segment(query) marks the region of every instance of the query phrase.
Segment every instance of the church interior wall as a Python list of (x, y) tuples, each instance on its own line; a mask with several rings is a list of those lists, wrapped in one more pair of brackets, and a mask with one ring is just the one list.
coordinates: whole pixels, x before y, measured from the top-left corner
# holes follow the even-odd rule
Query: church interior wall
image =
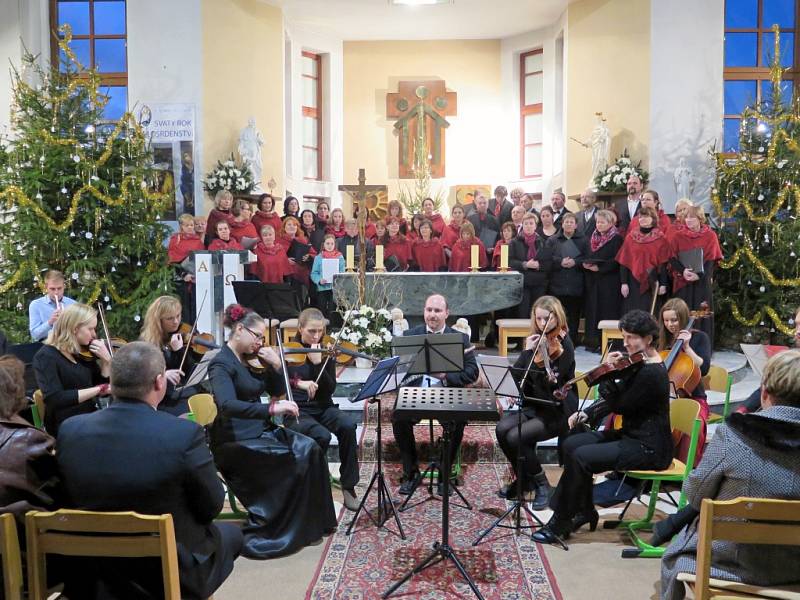
[[(446, 117), (452, 125), (446, 132), (446, 178), (434, 180), (431, 191), (442, 189), (447, 193), (453, 184), (497, 184), (499, 174), (510, 172), (505, 153), (499, 150), (510, 143), (504, 130), (504, 93), (501, 72), (501, 44), (499, 40), (448, 40), (444, 41), (385, 41), (344, 43), (344, 172), (347, 183), (354, 183), (358, 168), (366, 168), (367, 183), (389, 185), (389, 198), (394, 198), (401, 186), (413, 187), (413, 179), (398, 180), (398, 139), (393, 130), (393, 120), (386, 117), (386, 93), (397, 91), (399, 81), (412, 80), (443, 79), (448, 90), (457, 92), (457, 116)], [(349, 206), (349, 199), (343, 197), (343, 203)]]
[(583, 141), (588, 139), (595, 122), (595, 112), (602, 111), (611, 134), (610, 160), (615, 159), (626, 147), (634, 160), (641, 160), (646, 169), (650, 159), (651, 32), (650, 3), (643, 0), (582, 0), (569, 4), (567, 11), (567, 27), (565, 37), (566, 55), (566, 129), (564, 139), (569, 149), (566, 154), (564, 189), (569, 194), (576, 194), (586, 188), (591, 174), (591, 152), (570, 141), (571, 136)]
[(248, 118), (253, 116), (266, 142), (262, 150), (263, 177), (274, 177), (279, 192), (284, 189), (284, 22), (281, 10), (258, 0), (202, 0), (202, 107), (203, 152), (202, 173), (206, 172), (220, 159), (237, 149), (239, 132), (247, 125)]

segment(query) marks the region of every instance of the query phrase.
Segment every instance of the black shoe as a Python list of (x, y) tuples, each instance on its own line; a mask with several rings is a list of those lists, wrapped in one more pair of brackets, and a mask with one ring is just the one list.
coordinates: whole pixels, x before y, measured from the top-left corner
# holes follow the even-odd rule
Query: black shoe
[[(437, 496), (443, 496), (443, 490), (444, 486), (442, 481), (437, 482)], [(451, 479), (450, 484), (448, 488), (448, 496), (452, 496), (454, 492), (453, 486), (455, 485), (455, 480)]]
[(531, 508), (536, 511), (545, 509), (548, 507), (552, 490), (545, 473), (542, 471), (533, 477), (535, 496), (532, 502)]
[(557, 519), (555, 514), (545, 526), (532, 534), (532, 540), (539, 543), (546, 544), (558, 543), (559, 538), (564, 541), (569, 538), (572, 526), (572, 520)]
[(404, 480), (401, 484), (399, 488), (399, 493), (402, 495), (410, 495), (419, 484), (422, 477), (420, 472), (417, 471), (409, 475), (404, 476)]
[(596, 530), (599, 519), (599, 513), (595, 510), (579, 513), (573, 517), (572, 524), (572, 531), (574, 532), (584, 525), (588, 523), (590, 527), (590, 531), (594, 532)]
[(675, 534), (672, 526), (668, 519), (664, 519), (654, 524), (653, 529), (653, 535), (650, 540), (649, 544), (655, 547), (658, 547), (669, 542)]
[[(499, 490), (498, 495), (502, 498), (513, 501), (517, 499), (517, 480), (514, 480)], [(528, 484), (523, 484), (522, 491), (523, 497), (527, 496), (534, 489), (532, 485)]]

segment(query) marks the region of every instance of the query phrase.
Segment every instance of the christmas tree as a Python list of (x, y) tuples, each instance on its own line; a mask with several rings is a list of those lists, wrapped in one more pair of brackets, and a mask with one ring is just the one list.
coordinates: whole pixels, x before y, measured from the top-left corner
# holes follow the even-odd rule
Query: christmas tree
[(12, 71), (14, 94), (11, 110), (11, 137), (0, 141), (0, 323), (12, 342), (28, 341), (27, 304), (43, 293), (43, 273), (50, 268), (62, 271), (67, 279), (67, 295), (89, 304), (103, 303), (111, 335), (137, 339), (145, 309), (156, 296), (172, 291), (171, 274), (163, 244), (170, 228), (158, 222), (167, 198), (149, 190), (156, 179), (143, 130), (129, 112), (116, 121), (104, 120), (103, 111), (108, 99), (102, 92), (99, 76), (79, 63), (70, 48), (71, 33), (68, 26), (63, 26), (59, 43), (64, 56), (60, 64), (43, 69), (35, 57), (26, 52), (19, 70)]
[(720, 342), (727, 347), (740, 343), (788, 344), (793, 332), (793, 316), (800, 303), (800, 188), (797, 183), (800, 172), (800, 104), (783, 97), (779, 40), (776, 32), (770, 84), (765, 83), (765, 96), (759, 104), (745, 110), (742, 117), (739, 135), (739, 151), (734, 155), (716, 154), (716, 182), (712, 192), (713, 207), (720, 220), (720, 240), (725, 258), (716, 274), (716, 309), (715, 320), (718, 325)]

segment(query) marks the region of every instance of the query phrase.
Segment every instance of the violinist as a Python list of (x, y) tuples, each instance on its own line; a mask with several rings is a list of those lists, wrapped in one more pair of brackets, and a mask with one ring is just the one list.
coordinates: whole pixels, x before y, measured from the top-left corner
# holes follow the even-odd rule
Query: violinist
[[(333, 404), (332, 397), (336, 387), (336, 362), (320, 353), (308, 353), (301, 364), (287, 364), (293, 393), (300, 412), (300, 418), (289, 425), (293, 430), (310, 437), (326, 452), (331, 440), (331, 433), (336, 434), (341, 465), (340, 478), (345, 507), (352, 511), (358, 510), (359, 502), (355, 492), (355, 487), (359, 481), (358, 446), (356, 438), (356, 420)], [(305, 348), (319, 348), (325, 333), (325, 319), (320, 311), (310, 307), (301, 312), (298, 318), (298, 331), (296, 339)]]
[[(526, 340), (525, 349), (514, 364), (513, 371), (516, 381), (524, 379), (521, 385), (523, 394), (522, 411), (522, 438), (518, 438), (518, 414), (506, 413), (497, 424), (495, 433), (500, 446), (515, 471), (515, 477), (522, 477), (522, 492), (535, 492), (532, 508), (537, 511), (546, 508), (550, 499), (551, 489), (544, 471), (536, 455), (536, 442), (567, 434), (567, 416), (577, 410), (577, 399), (574, 391), (568, 394), (562, 405), (554, 406), (536, 403), (535, 398), (552, 400), (552, 392), (574, 376), (575, 366), (574, 347), (567, 333), (567, 319), (563, 307), (557, 298), (550, 296), (541, 296), (533, 305), (531, 316), (531, 334)], [(517, 484), (516, 480), (500, 489), (499, 497), (516, 500)], [(525, 473), (516, 473), (517, 455), (521, 448), (523, 453)], [(547, 366), (539, 353), (547, 353)], [(543, 332), (546, 338), (539, 343)], [(539, 358), (534, 361), (534, 350)], [(556, 381), (548, 378), (551, 373)]]
[[(337, 526), (324, 451), (314, 441), (287, 428), (275, 427), (270, 418), (279, 414), (290, 420), (298, 415), (298, 406), (292, 401), (275, 399), (285, 392), (284, 380), (280, 373), (281, 357), (269, 347), (263, 347), (266, 324), (261, 316), (235, 303), (225, 309), (224, 324), (231, 332), (228, 342), (210, 362), (209, 375), (218, 414), (210, 429), (210, 444), (215, 462), (233, 493), (244, 502), (250, 516), (244, 530), (246, 543), (242, 554), (248, 558), (265, 559), (286, 555), (315, 542)], [(270, 365), (260, 374), (254, 374), (243, 362), (245, 354), (257, 353), (262, 362)], [(272, 397), (269, 404), (262, 403), (261, 395), (266, 392)]]
[(98, 339), (95, 332), (97, 325), (97, 312), (92, 308), (79, 302), (66, 308), (55, 323), (44, 345), (33, 358), (33, 366), (38, 387), (42, 391), (46, 408), (44, 419), (46, 431), (56, 437), (61, 423), (70, 417), (95, 411), (97, 407), (95, 399), (108, 393), (108, 379), (110, 372), (111, 355), (105, 343)]
[[(157, 409), (179, 416), (189, 412), (188, 399), (199, 390), (193, 388), (175, 390), (177, 386), (189, 376), (197, 363), (191, 351), (185, 352), (186, 341), (180, 332), (182, 308), (181, 302), (174, 296), (165, 295), (157, 298), (151, 303), (146, 312), (140, 336), (140, 340), (153, 344), (162, 351), (166, 365), (167, 392)], [(218, 223), (218, 228), (228, 224), (223, 221)]]
[[(661, 317), (659, 330), (658, 349), (662, 353), (671, 349), (678, 340), (682, 342), (681, 352), (685, 353), (691, 360), (695, 369), (699, 370), (700, 377), (707, 375), (711, 365), (711, 357), (712, 351), (710, 339), (706, 333), (698, 329), (688, 329), (690, 312), (686, 303), (680, 298), (672, 298), (665, 303), (660, 312)], [(696, 465), (702, 457), (706, 436), (706, 427), (709, 411), (706, 394), (701, 380), (693, 390), (686, 390), (691, 398), (697, 401), (700, 406), (699, 418), (703, 421), (697, 447)]]
[[(589, 431), (570, 435), (562, 445), (564, 470), (550, 502), (554, 514), (545, 527), (533, 534), (533, 540), (542, 543), (554, 543), (558, 537), (566, 538), (587, 522), (594, 531), (599, 518), (593, 504), (593, 474), (613, 470), (648, 469), (665, 469), (670, 463), (674, 454), (669, 417), (669, 378), (655, 346), (658, 333), (658, 323), (649, 313), (635, 309), (622, 316), (619, 323), (625, 348), (629, 355), (641, 357), (622, 370), (612, 370), (599, 384), (600, 399), (585, 411), (576, 411), (568, 418), (568, 425), (572, 429), (589, 420), (596, 421), (612, 411), (623, 416), (623, 427), (619, 430)], [(610, 352), (606, 362), (611, 366), (624, 357), (621, 352)]]

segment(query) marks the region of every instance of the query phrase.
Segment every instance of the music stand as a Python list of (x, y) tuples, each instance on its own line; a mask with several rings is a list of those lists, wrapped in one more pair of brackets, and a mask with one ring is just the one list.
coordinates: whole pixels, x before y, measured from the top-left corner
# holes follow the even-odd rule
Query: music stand
[[(450, 334), (431, 334), (394, 337), (392, 344), (394, 354), (403, 356), (407, 375), (426, 375), (432, 373), (458, 372), (463, 370), (464, 360), (463, 336), (459, 332)], [(449, 480), (450, 471), (443, 471), (434, 453), (432, 459), (422, 472), (428, 474), (428, 497), (418, 504), (432, 500), (439, 500), (434, 493), (434, 477), (437, 472), (441, 482), (444, 472)], [(408, 504), (425, 479), (421, 476), (415, 483), (399, 508), (401, 513), (409, 508)], [(453, 489), (464, 504), (455, 506), (472, 510), (471, 505), (454, 483)], [(431, 420), (429, 426), (430, 443), (433, 448), (433, 423)], [(442, 423), (443, 431), (449, 424)]]
[(398, 513), (393, 504), (383, 471), (382, 464), (382, 435), (381, 394), (398, 390), (397, 368), (400, 358), (396, 356), (381, 360), (373, 369), (356, 397), (351, 402), (366, 400), (370, 403), (377, 403), (378, 416), (377, 421), (376, 456), (377, 466), (364, 495), (347, 530), (346, 535), (350, 534), (361, 512), (365, 509), (367, 499), (375, 486), (377, 492), (377, 513), (375, 517), (369, 510), (365, 511), (374, 525), (378, 528), (384, 527), (390, 516), (394, 517), (402, 540), (406, 539)]
[[(519, 535), (523, 529), (531, 529), (544, 527), (544, 523), (528, 506), (523, 493), (525, 473), (525, 459), (521, 450), (522, 440), (522, 411), (523, 399), (528, 399), (546, 404), (560, 405), (558, 402), (544, 399), (526, 398), (512, 374), (513, 369), (505, 357), (480, 356), (479, 365), (490, 387), (497, 396), (502, 396), (512, 399), (517, 406), (517, 433), (518, 445), (516, 461), (516, 499), (508, 510), (498, 517), (494, 523), (477, 537), (472, 545), (477, 546), (483, 538), (496, 528), (503, 528), (512, 529)], [(523, 510), (535, 521), (536, 525), (522, 524), (521, 519)], [(513, 525), (503, 524), (504, 519), (513, 513)], [(561, 539), (556, 538), (560, 545), (566, 550), (567, 546)]]
[(272, 318), (281, 321), (297, 317), (302, 309), (301, 299), (298, 295), (298, 290), (294, 285), (281, 283), (263, 283), (259, 281), (233, 281), (234, 294), (238, 303), (253, 310), (268, 321), (268, 345), (272, 345)]

